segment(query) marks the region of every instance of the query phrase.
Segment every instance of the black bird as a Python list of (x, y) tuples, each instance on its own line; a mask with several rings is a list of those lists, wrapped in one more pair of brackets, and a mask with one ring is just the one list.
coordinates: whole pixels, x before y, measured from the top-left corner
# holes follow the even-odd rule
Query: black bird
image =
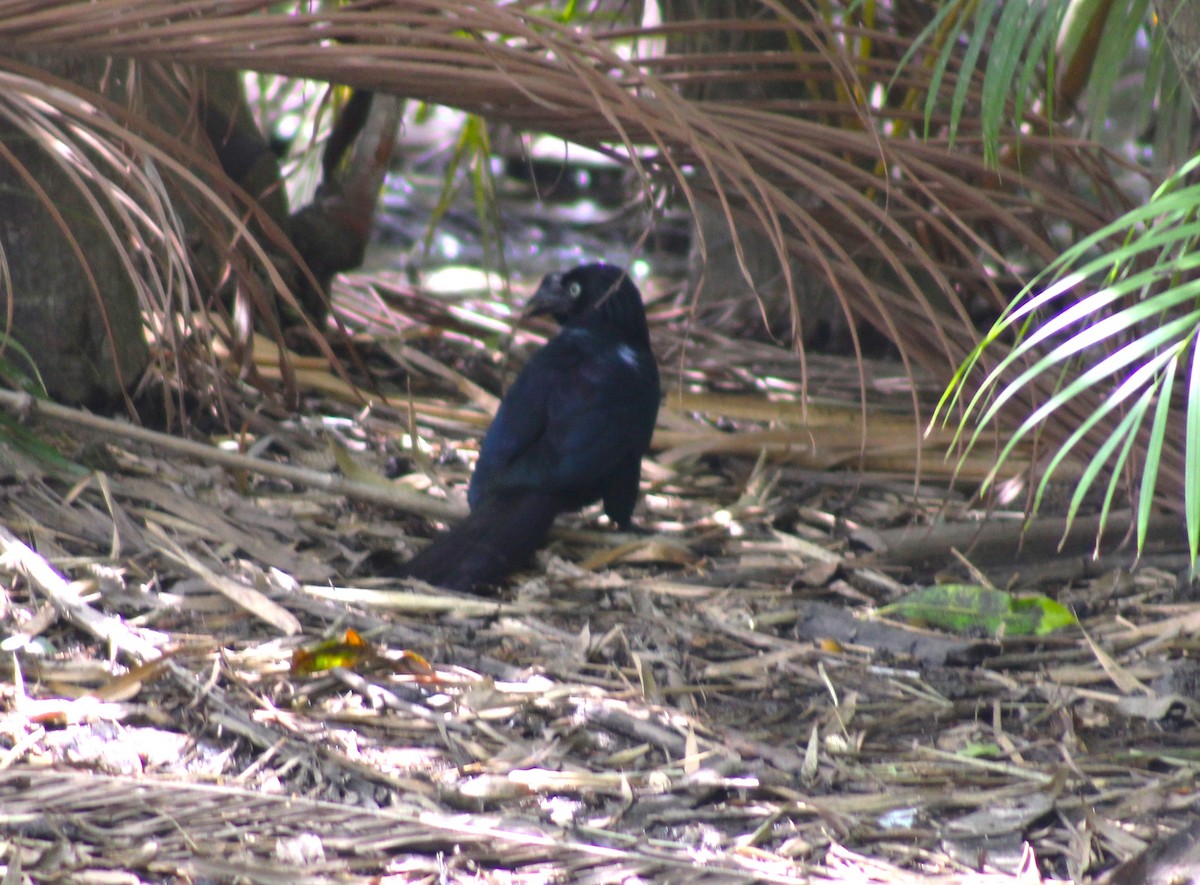
[(543, 543), (557, 515), (603, 499), (604, 512), (622, 529), (630, 529), (639, 486), (641, 459), (650, 444), (660, 400), (659, 379), (639, 290), (622, 269), (602, 264), (585, 264), (563, 274), (548, 274), (527, 306), (526, 315), (549, 314), (561, 325), (561, 331), (535, 354), (513, 382), (485, 436), (468, 492), (471, 515), (403, 566), (402, 574), (464, 592), (492, 585), (528, 563)]

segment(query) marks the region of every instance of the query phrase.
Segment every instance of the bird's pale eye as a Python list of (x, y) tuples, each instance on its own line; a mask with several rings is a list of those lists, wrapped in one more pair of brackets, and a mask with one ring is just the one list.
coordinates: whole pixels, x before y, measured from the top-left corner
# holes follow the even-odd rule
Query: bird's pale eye
[(571, 299), (576, 299), (582, 294), (582, 285), (578, 282), (572, 282), (568, 288), (568, 293)]

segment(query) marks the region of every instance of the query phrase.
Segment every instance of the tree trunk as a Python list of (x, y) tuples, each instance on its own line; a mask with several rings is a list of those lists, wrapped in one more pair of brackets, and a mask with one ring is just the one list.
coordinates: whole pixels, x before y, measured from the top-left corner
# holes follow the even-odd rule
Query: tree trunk
[[(846, 320), (833, 291), (822, 274), (804, 266), (794, 257), (788, 259), (792, 291), (788, 287), (788, 275), (770, 237), (751, 224), (736, 225), (736, 243), (728, 220), (717, 202), (702, 202), (696, 207), (688, 292), (694, 298), (705, 323), (732, 332), (784, 342), (802, 340), (805, 345), (842, 351), (849, 345)], [(706, 30), (686, 32), (673, 38), (672, 50), (711, 53), (769, 53), (785, 57), (796, 50), (783, 29), (740, 30), (735, 28), (721, 31)], [(823, 84), (789, 80), (742, 77), (713, 82), (683, 84), (681, 91), (690, 98), (713, 101), (753, 103), (797, 98), (797, 91), (823, 90)], [(707, 19), (778, 22), (778, 14), (762, 0), (661, 0), (663, 20), (670, 23)], [(783, 0), (788, 9), (802, 19), (811, 14), (796, 0)]]
[[(7, 289), (0, 291), (0, 309), (11, 310), (12, 325), (5, 331), (29, 353), (51, 397), (67, 403), (111, 403), (141, 374), (149, 359), (136, 290), (115, 246), (80, 191), (63, 170), (57, 159), (6, 120), (0, 120), (0, 145), (10, 156), (0, 164), (0, 239), (11, 282), (11, 305)], [(43, 69), (97, 89), (106, 73), (104, 62), (48, 58), (34, 60)], [(19, 370), (33, 376), (22, 356), (11, 347), (3, 356)], [(41, 197), (34, 192), (30, 178), (45, 192)], [(53, 205), (59, 219), (46, 206)]]

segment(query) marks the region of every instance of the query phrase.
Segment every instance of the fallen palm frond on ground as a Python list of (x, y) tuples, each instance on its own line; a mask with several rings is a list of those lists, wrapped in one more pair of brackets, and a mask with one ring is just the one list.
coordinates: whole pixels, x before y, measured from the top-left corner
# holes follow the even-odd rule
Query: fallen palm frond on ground
[[(963, 494), (929, 478), (914, 488), (912, 446), (906, 464), (830, 471), (794, 463), (787, 449), (682, 447), (687, 441), (806, 427), (795, 364), (714, 336), (687, 344), (708, 378), (684, 377), (662, 359), (673, 400), (659, 426), (671, 443), (646, 461), (645, 537), (596, 530), (592, 515), (564, 518), (539, 570), (493, 600), (400, 585), (388, 575), (431, 529), (394, 502), (307, 480), (339, 468), (367, 485), (460, 488), (487, 411), (464, 387), (473, 367), (521, 360), (538, 330), (520, 331), (509, 348), (492, 337), (497, 322), (465, 304), (424, 303), (423, 326), (444, 332), (414, 340), (402, 326), (384, 335), (363, 308), (380, 284), (363, 279), (338, 300), (367, 360), (391, 360), (400, 340), (416, 355), (373, 402), (315, 382), (312, 420), (257, 415), (246, 392), (236, 459), (54, 415), (58, 462), (6, 447), (0, 509), (0, 632), (6, 636), (0, 702), (0, 856), (11, 874), (158, 880), (179, 876), (310, 882), (439, 879), (714, 881), (1085, 881), (1187, 823), (1194, 811), (1195, 673), (1187, 658), (1197, 619), (1190, 585), (1173, 577), (1185, 558), (1166, 530), (1137, 573), (1119, 549), (1093, 561), (1086, 545), (1055, 552), (1062, 521), (973, 524), (980, 515)], [(952, 635), (871, 615), (937, 575), (990, 582), (1020, 595), (1047, 593), (1077, 614), (1081, 624), (1039, 637)], [(841, 400), (850, 427), (909, 401), (911, 383), (895, 386), (897, 367), (873, 363), (865, 419), (853, 363), (830, 359), (811, 362), (809, 418), (818, 426)], [(676, 347), (675, 328), (651, 313), (661, 357)], [(807, 451), (838, 440), (815, 428)]]

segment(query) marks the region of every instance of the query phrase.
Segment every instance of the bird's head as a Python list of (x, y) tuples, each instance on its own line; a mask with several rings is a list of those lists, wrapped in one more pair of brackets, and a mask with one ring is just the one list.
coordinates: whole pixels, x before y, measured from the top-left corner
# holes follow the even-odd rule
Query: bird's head
[(602, 264), (584, 264), (567, 272), (548, 274), (526, 306), (525, 316), (550, 315), (563, 327), (578, 325), (613, 325), (629, 333), (639, 333), (648, 335), (641, 293), (625, 271), (618, 267)]

